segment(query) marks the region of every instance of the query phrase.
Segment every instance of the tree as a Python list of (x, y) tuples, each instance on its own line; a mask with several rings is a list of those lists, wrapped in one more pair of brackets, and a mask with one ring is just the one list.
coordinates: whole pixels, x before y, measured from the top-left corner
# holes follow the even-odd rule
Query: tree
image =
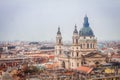
[(25, 75), (26, 74), (31, 73), (29, 74), (34, 74), (39, 72), (39, 68), (35, 67), (36, 66), (31, 66), (27, 68), (24, 70)]

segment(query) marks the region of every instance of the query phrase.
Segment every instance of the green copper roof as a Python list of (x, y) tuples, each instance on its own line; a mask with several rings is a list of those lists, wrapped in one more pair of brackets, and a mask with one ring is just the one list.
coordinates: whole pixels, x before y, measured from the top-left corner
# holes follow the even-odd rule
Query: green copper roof
[(79, 34), (81, 36), (94, 36), (94, 34), (92, 30), (89, 26), (88, 17), (86, 16), (85, 15), (84, 20), (83, 27), (80, 29)]
[(92, 29), (89, 27), (84, 27), (79, 31), (79, 35), (82, 36), (94, 36)]

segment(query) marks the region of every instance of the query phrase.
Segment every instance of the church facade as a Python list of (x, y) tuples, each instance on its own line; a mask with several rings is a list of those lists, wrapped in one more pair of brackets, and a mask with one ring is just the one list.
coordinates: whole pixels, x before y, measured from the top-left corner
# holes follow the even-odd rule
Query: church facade
[(84, 20), (83, 26), (79, 31), (78, 33), (77, 27), (75, 24), (75, 28), (73, 32), (72, 40), (72, 44), (68, 49), (66, 52), (65, 47), (62, 40), (62, 35), (60, 29), (60, 28), (59, 26), (57, 34), (56, 39), (55, 54), (56, 58), (54, 59), (59, 62), (60, 66), (58, 67), (63, 68), (73, 68), (73, 69), (83, 65), (85, 66), (89, 66), (93, 65), (97, 63), (104, 63), (105, 59), (105, 57), (97, 52), (97, 40), (90, 26), (89, 27), (88, 17), (86, 16), (85, 15)]

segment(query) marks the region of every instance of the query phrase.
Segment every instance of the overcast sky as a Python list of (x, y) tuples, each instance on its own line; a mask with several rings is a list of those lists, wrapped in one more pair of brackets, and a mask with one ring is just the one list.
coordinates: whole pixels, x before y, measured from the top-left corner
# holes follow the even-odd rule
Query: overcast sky
[(83, 26), (83, 20), (86, 13), (89, 19), (90, 26), (94, 32), (94, 33), (98, 40), (120, 40), (120, 0), (0, 0), (0, 41), (11, 41), (16, 40), (35, 41), (55, 40), (56, 34), (58, 26), (60, 25), (61, 31), (63, 38), (64, 41), (68, 40), (71, 41), (74, 28), (75, 23), (76, 24), (79, 31)]

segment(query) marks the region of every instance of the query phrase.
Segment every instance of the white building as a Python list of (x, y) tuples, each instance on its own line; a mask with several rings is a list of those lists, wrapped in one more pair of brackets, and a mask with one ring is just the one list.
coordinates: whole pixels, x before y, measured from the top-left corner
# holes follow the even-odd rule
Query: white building
[[(94, 64), (92, 63), (96, 63), (96, 61), (99, 62), (99, 60), (97, 60), (96, 56), (100, 58), (97, 59), (104, 57), (96, 52), (97, 50), (97, 40), (92, 30), (89, 25), (88, 18), (89, 17), (85, 16), (84, 19), (83, 27), (80, 30), (78, 34), (77, 26), (75, 24), (75, 28), (73, 32), (72, 40), (72, 44), (70, 48), (68, 50), (70, 51), (66, 51), (64, 48), (63, 42), (62, 39), (62, 35), (60, 30), (60, 26), (58, 29), (57, 36), (56, 35), (56, 40), (55, 53), (56, 57), (55, 60), (58, 61), (59, 61), (60, 65), (60, 67), (65, 68), (76, 68), (82, 65), (85, 65), (90, 63)], [(90, 59), (87, 59), (84, 58), (85, 56), (88, 57), (87, 55), (91, 55), (91, 51), (92, 53), (92, 56), (94, 58), (91, 63), (91, 60), (90, 62), (86, 61)], [(93, 53), (97, 53), (95, 54), (93, 54)]]

